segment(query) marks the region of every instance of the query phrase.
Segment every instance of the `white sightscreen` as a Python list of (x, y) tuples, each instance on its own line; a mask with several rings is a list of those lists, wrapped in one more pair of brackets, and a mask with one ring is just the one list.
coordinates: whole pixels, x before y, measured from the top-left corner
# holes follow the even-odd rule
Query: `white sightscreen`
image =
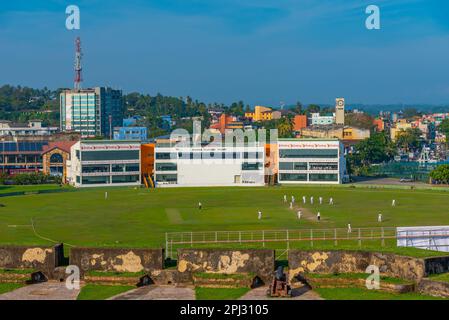
[(438, 251), (449, 252), (449, 226), (428, 226), (424, 227), (397, 227), (397, 247), (413, 247), (423, 249), (433, 250)]

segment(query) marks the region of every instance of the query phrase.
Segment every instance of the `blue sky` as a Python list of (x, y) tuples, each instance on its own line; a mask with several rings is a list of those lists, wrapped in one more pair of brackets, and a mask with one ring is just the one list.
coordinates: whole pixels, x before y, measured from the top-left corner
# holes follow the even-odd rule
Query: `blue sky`
[[(305, 103), (333, 103), (335, 97), (342, 96), (350, 103), (416, 103), (449, 104), (449, 1), (435, 0), (238, 0), (91, 0), (71, 1), (0, 0), (0, 84), (17, 84), (39, 87), (47, 86), (52, 88), (73, 86), (74, 37), (81, 36), (84, 54), (84, 86), (109, 85), (128, 92), (133, 91), (192, 97), (208, 102), (214, 101), (227, 103), (241, 99), (248, 103), (277, 106), (282, 101), (288, 104), (299, 100)], [(70, 4), (79, 5), (81, 12), (81, 31), (69, 31), (65, 29), (65, 7)], [(365, 8), (371, 3), (381, 8), (381, 30), (366, 30), (365, 25)]]

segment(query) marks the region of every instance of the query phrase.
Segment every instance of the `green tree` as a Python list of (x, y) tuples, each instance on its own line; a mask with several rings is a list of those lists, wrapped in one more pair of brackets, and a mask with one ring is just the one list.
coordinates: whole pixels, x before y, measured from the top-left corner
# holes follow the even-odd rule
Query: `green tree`
[(444, 165), (440, 165), (431, 172), (430, 175), (431, 179), (438, 183), (449, 184), (449, 165), (447, 164), (442, 164)]
[(445, 118), (437, 128), (438, 130), (444, 134), (445, 134), (446, 138), (446, 144), (449, 144), (449, 118), (446, 119)]
[(296, 101), (296, 104), (293, 110), (296, 114), (302, 114), (303, 112), (303, 107), (302, 103), (298, 101), (297, 103)]
[(422, 133), (418, 128), (407, 128), (409, 129), (399, 131), (396, 141), (397, 146), (407, 152), (413, 151), (417, 149), (421, 146), (422, 141), (421, 137)]
[(281, 138), (289, 138), (293, 137), (293, 126), (294, 126), (292, 117), (288, 116), (280, 119), (277, 125), (278, 135)]
[(319, 105), (314, 104), (310, 104), (310, 106), (309, 104), (306, 110), (307, 113), (319, 113), (321, 109)]
[(403, 117), (406, 119), (410, 119), (420, 115), (419, 111), (415, 108), (405, 108), (403, 113)]
[(359, 175), (363, 175), (367, 172), (370, 165), (377, 164), (389, 161), (396, 155), (396, 147), (387, 134), (383, 132), (371, 134), (371, 137), (364, 140), (355, 145), (353, 153), (349, 155), (347, 160), (348, 164), (348, 169), (351, 174)]

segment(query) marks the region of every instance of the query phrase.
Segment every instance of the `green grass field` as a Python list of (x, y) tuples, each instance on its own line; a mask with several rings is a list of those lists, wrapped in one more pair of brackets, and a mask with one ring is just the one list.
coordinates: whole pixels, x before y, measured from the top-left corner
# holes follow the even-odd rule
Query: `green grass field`
[(0, 283), (0, 294), (6, 293), (20, 288), (24, 286), (24, 284), (16, 283)]
[(76, 300), (104, 300), (119, 294), (136, 288), (132, 286), (110, 285), (102, 285), (88, 284), (82, 287), (80, 292)]
[[(362, 227), (428, 225), (449, 225), (449, 195), (447, 191), (375, 188), (350, 188), (346, 186), (296, 186), (291, 187), (217, 188), (172, 188), (162, 189), (108, 188), (82, 189), (71, 192), (0, 197), (0, 244), (30, 245), (51, 243), (34, 234), (30, 224), (32, 218), (38, 235), (57, 241), (79, 246), (165, 247), (165, 232), (190, 231), (295, 229), (346, 227), (349, 222), (353, 228)], [(318, 222), (314, 219), (297, 219), (296, 213), (283, 203), (283, 194), (294, 195), (298, 203), (303, 195), (315, 197), (315, 205), (308, 203), (305, 207), (313, 216), (320, 210), (322, 221)], [(380, 242), (364, 242), (363, 247), (380, 248)], [(24, 187), (7, 187), (17, 191), (24, 189), (39, 190), (38, 186)], [(357, 248), (357, 241), (346, 244), (342, 243), (340, 247)], [(376, 217), (379, 212), (383, 214), (384, 222), (379, 224)], [(330, 207), (327, 203), (331, 195), (336, 205)], [(257, 220), (258, 209), (263, 212), (263, 220)], [(319, 195), (323, 197), (325, 204), (317, 204)], [(391, 207), (392, 198), (397, 200), (397, 207)], [(201, 212), (197, 207), (199, 200), (203, 205)], [(412, 249), (403, 249), (404, 253), (417, 251)], [(60, 187), (43, 185), (44, 189)], [(1, 187), (0, 192), (6, 192), (5, 187)], [(306, 246), (310, 248), (310, 243), (302, 243)], [(105, 201), (105, 191), (109, 193)], [(321, 245), (316, 242), (314, 248)], [(426, 251), (423, 255), (432, 255)], [(389, 244), (393, 249), (394, 243)]]
[(327, 300), (446, 300), (443, 298), (441, 298), (423, 295), (414, 292), (408, 293), (398, 294), (386, 292), (378, 290), (373, 290), (353, 288), (318, 288), (314, 290), (323, 298)]
[(443, 274), (438, 274), (432, 275), (431, 274), (430, 279), (436, 281), (445, 282), (449, 283), (449, 273), (441, 273)]

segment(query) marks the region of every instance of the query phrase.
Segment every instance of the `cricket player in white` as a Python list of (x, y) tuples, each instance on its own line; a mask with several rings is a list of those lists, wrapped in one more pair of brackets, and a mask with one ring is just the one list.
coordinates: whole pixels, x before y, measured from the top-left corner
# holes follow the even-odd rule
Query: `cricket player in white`
[(350, 223), (347, 225), (348, 229), (348, 233), (351, 233), (352, 231), (351, 224)]
[(301, 218), (301, 213), (302, 215), (301, 211), (298, 211), (297, 214), (298, 220), (302, 219)]
[(380, 212), (378, 215), (378, 222), (381, 223), (382, 221), (382, 215)]
[(395, 207), (396, 205), (396, 201), (394, 198), (392, 201), (392, 206)]
[(322, 204), (323, 200), (323, 199), (320, 195), (319, 200), (320, 206)]
[(262, 218), (262, 212), (260, 211), (258, 211), (258, 219), (261, 220)]
[(314, 198), (312, 195), (310, 198), (310, 202), (313, 206)]
[(321, 217), (320, 212), (318, 212), (317, 215), (317, 220), (320, 221)]
[(295, 202), (295, 197), (293, 195), (291, 198), (292, 200), (293, 205)]
[(303, 203), (306, 204), (306, 196), (303, 196)]
[(332, 196), (329, 201), (329, 204), (332, 205), (334, 204)]

